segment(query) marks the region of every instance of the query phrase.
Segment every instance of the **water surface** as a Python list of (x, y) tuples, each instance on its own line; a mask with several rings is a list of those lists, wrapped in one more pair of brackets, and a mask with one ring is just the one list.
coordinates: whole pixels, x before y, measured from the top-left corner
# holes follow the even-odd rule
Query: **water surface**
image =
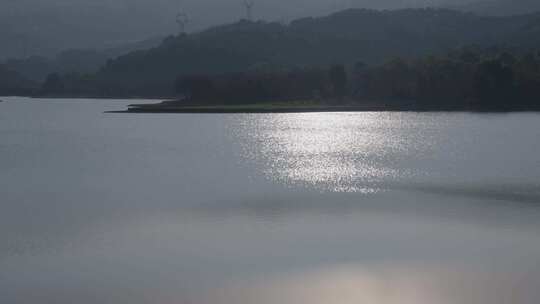
[(0, 117), (0, 303), (226, 303), (237, 304), (262, 303), (537, 303), (540, 291), (540, 114), (481, 115), (464, 113), (344, 113), (203, 115), (197, 114), (106, 114), (102, 112), (121, 109), (134, 101), (66, 100), (59, 101), (1, 98)]

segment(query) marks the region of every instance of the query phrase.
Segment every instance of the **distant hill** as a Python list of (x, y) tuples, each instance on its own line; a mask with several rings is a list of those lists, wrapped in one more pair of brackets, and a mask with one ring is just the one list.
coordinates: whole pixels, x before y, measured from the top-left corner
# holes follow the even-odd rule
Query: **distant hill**
[(121, 45), (117, 47), (102, 50), (84, 49), (72, 49), (61, 52), (57, 55), (50, 58), (43, 56), (33, 56), (26, 58), (9, 59), (5, 61), (6, 67), (35, 82), (42, 82), (50, 73), (78, 73), (83, 74), (96, 73), (108, 60), (137, 50), (148, 49), (158, 46), (164, 37), (156, 37), (150, 39)]
[(108, 49), (157, 36), (163, 36), (177, 29), (174, 19), (176, 12), (162, 7), (170, 0), (141, 1), (137, 0), (37, 0), (2, 0), (0, 4), (0, 40), (2, 44), (0, 51), (0, 61), (10, 58), (23, 58), (37, 55), (46, 57), (55, 56), (60, 52), (69, 49)]
[[(54, 56), (66, 49), (104, 49), (156, 36), (164, 36), (179, 31), (174, 19), (180, 8), (190, 15), (189, 31), (196, 31), (218, 24), (229, 23), (244, 16), (241, 6), (242, 0), (181, 0), (46, 0), (1, 0), (0, 5), (0, 40), (2, 44), (0, 51), (0, 61), (10, 58), (23, 58), (37, 55), (47, 57)], [(320, 16), (348, 8), (393, 9), (427, 7), (427, 6), (459, 9), (482, 14), (511, 15), (529, 13), (540, 9), (538, 0), (271, 0), (257, 0), (254, 12), (255, 18), (270, 21), (279, 20), (283, 22), (306, 16)]]
[(497, 16), (508, 16), (532, 13), (540, 11), (540, 1), (536, 0), (480, 0), (459, 4), (444, 4), (449, 8), (451, 8), (484, 15)]
[(393, 57), (413, 57), (441, 53), (461, 46), (474, 45), (485, 47), (500, 45), (521, 48), (531, 48), (540, 46), (540, 13), (509, 17), (490, 17), (444, 9), (408, 9), (392, 11), (380, 11), (361, 9), (351, 9), (324, 17), (299, 19), (287, 25), (272, 23), (243, 21), (238, 23), (216, 27), (194, 34), (169, 37), (159, 46), (150, 50), (133, 52), (110, 61), (94, 76), (101, 87), (113, 88), (132, 94), (164, 92), (171, 89), (175, 78), (180, 75), (195, 74), (215, 74), (256, 69), (278, 69), (282, 67), (307, 66), (324, 66), (334, 63), (348, 64), (360, 61), (372, 64), (380, 63)]

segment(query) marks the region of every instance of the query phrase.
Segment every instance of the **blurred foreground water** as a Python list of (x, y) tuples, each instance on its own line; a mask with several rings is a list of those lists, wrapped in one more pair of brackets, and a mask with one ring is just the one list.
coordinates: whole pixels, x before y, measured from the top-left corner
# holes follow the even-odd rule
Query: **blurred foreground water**
[(250, 114), (226, 115), (164, 114), (103, 114), (108, 110), (123, 109), (130, 101), (70, 100), (57, 101), (2, 98), (0, 117), (0, 303), (202, 303), (206, 304), (295, 303), (490, 303), (537, 303), (540, 293), (540, 114), (398, 113)]

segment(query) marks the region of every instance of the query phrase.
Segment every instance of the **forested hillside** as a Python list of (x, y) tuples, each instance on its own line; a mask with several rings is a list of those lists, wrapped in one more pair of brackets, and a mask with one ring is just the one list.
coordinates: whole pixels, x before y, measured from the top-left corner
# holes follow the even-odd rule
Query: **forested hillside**
[[(540, 48), (540, 13), (508, 17), (488, 17), (444, 9), (412, 9), (380, 11), (361, 9), (354, 9), (340, 12), (324, 17), (298, 19), (288, 24), (244, 21), (216, 27), (197, 33), (171, 36), (163, 40), (157, 47), (132, 52), (107, 61), (101, 52), (79, 51), (64, 53), (53, 62), (35, 58), (25, 61), (11, 61), (8, 67), (36, 81), (45, 78), (45, 70), (49, 75), (44, 83), (41, 93), (45, 95), (121, 97), (134, 96), (170, 97), (175, 95), (175, 80), (183, 76), (207, 76), (237, 73), (279, 73), (306, 68), (327, 68), (332, 65), (339, 64), (349, 67), (359, 62), (371, 66), (378, 66), (395, 58), (410, 60), (437, 55), (444, 55), (453, 50), (473, 46), (478, 49), (497, 47), (517, 54)], [(95, 68), (100, 62), (104, 63), (100, 69)]]
[(526, 49), (540, 46), (540, 14), (534, 14), (510, 17), (486, 17), (450, 10), (428, 9), (411, 9), (392, 11), (378, 11), (361, 9), (344, 11), (325, 17), (295, 20), (289, 25), (246, 21), (214, 28), (195, 34), (167, 38), (159, 47), (144, 51), (134, 52), (111, 61), (95, 75), (95, 79), (101, 86), (120, 93), (142, 94), (164, 92), (171, 89), (176, 76), (198, 73), (203, 74), (215, 74), (260, 69), (275, 69), (306, 66), (325, 66), (335, 63), (350, 64), (360, 61), (370, 64), (378, 64), (394, 57), (410, 58), (443, 53), (461, 46), (476, 45), (482, 47), (498, 45)]

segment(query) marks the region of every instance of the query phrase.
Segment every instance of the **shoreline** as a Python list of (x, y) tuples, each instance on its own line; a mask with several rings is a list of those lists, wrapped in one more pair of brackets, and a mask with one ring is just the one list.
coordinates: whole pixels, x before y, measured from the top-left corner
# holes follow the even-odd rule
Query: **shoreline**
[[(149, 101), (152, 100), (163, 102), (158, 103), (130, 104), (126, 110), (105, 111), (104, 113), (113, 114), (236, 114), (252, 114), (289, 113), (322, 113), (373, 112), (386, 112), (451, 113), (491, 113), (495, 114), (516, 113), (540, 113), (540, 109), (533, 108), (527, 109), (520, 108), (488, 109), (479, 109), (464, 107), (443, 107), (437, 108), (419, 107), (409, 100), (393, 105), (381, 104), (372, 100), (367, 103), (361, 104), (336, 105), (304, 101), (281, 102), (237, 105), (198, 105), (194, 103), (179, 105), (177, 100), (172, 99), (146, 98), (141, 100)], [(116, 101), (136, 100), (136, 98), (116, 98), (104, 97), (100, 98), (78, 97), (74, 99), (94, 99)], [(74, 97), (48, 97), (44, 99), (65, 100), (70, 99)], [(31, 99), (40, 99), (40, 97), (36, 97), (30, 96)], [(6, 101), (0, 99), (0, 103)]]
[(119, 114), (236, 114), (259, 114), (282, 113), (324, 113), (371, 112), (442, 112), (455, 113), (459, 112), (468, 113), (515, 113), (524, 112), (539, 113), (540, 109), (488, 109), (484, 110), (461, 108), (425, 108), (401, 106), (361, 106), (357, 105), (343, 106), (246, 106), (215, 106), (199, 107), (193, 106), (171, 107), (151, 105), (132, 105), (127, 110), (117, 111), (107, 111), (104, 113)]

